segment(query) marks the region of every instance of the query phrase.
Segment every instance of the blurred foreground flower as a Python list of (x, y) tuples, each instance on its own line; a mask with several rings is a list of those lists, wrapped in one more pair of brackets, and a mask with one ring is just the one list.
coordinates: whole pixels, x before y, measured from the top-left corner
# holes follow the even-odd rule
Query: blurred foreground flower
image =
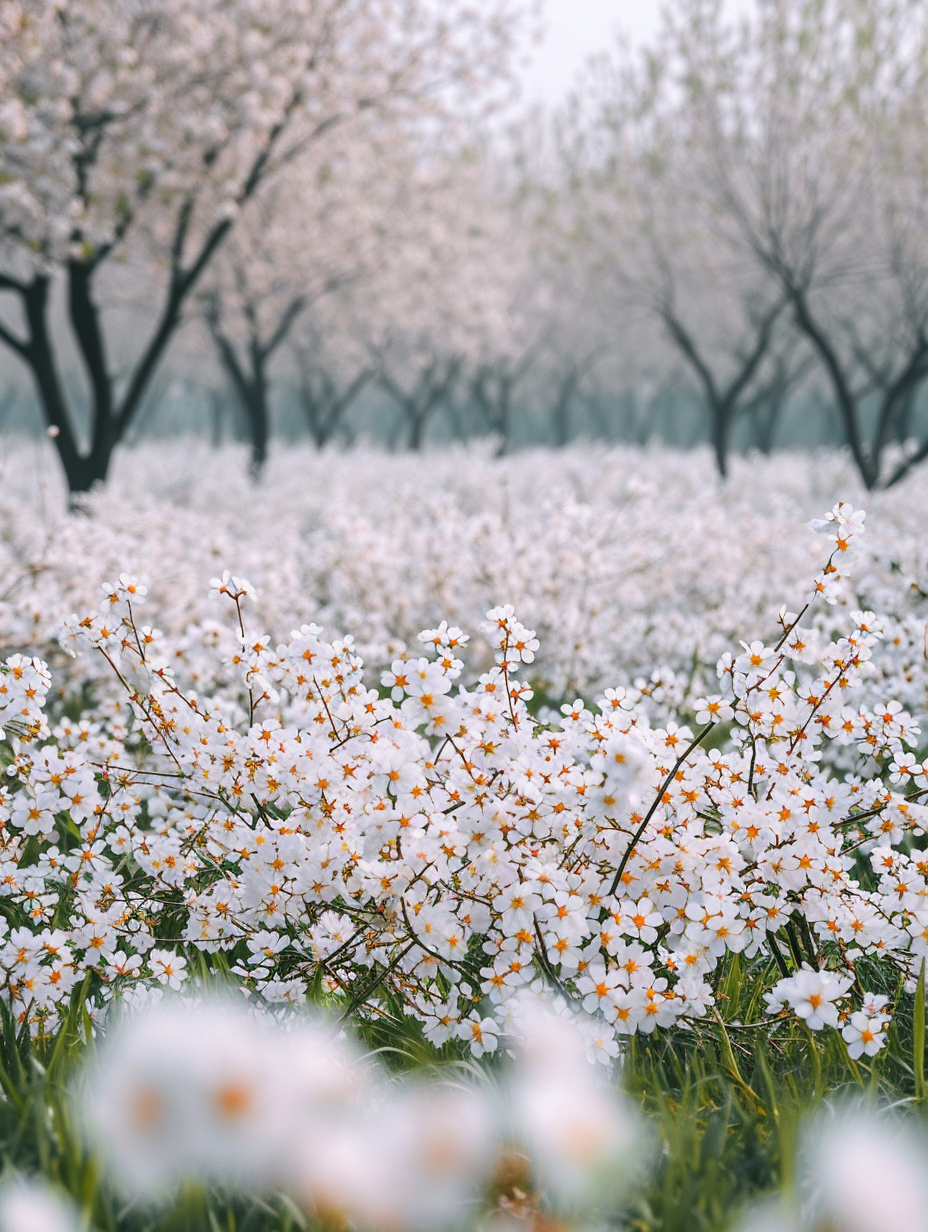
[(78, 1232), (87, 1225), (82, 1224), (80, 1213), (68, 1199), (42, 1182), (14, 1179), (4, 1183), (0, 1191), (0, 1232)]
[(601, 1067), (588, 1060), (587, 1034), (565, 1005), (561, 1014), (536, 998), (528, 998), (516, 1014), (516, 1023), (523, 1042), (509, 1078), (508, 1090), (514, 1121), (514, 1131), (537, 1172), (536, 1182), (556, 1209), (575, 1209), (618, 1198), (629, 1186), (642, 1156), (643, 1130), (632, 1107), (603, 1075)]
[(757, 1206), (744, 1224), (741, 1232), (928, 1232), (928, 1140), (921, 1129), (894, 1120), (889, 1113), (845, 1109), (814, 1120), (801, 1139), (799, 1157), (804, 1163), (798, 1176), (795, 1200), (789, 1201), (786, 1196), (774, 1202)]
[(632, 1182), (641, 1136), (636, 1116), (601, 1068), (587, 1060), (587, 1036), (575, 1017), (533, 1000), (524, 1002), (513, 1025), (515, 1056), (497, 1094), (489, 1082), (464, 1081), (465, 1071), (452, 1070), (453, 1077), (392, 1078), (325, 1017), (307, 1016), (282, 1024), (243, 1005), (206, 999), (198, 1003), (168, 998), (114, 1025), (88, 1067), (80, 1090), (81, 1116), (92, 1145), (117, 1186), (129, 1195), (167, 1199), (187, 1180), (251, 1193), (286, 1192), (319, 1218), (364, 1228), (433, 1229), (467, 1226), (495, 1202), (501, 1211), (521, 1203), (524, 1218), (545, 1208), (564, 1213), (589, 1212), (599, 1203), (620, 1198)]
[(246, 1007), (218, 1001), (191, 1002), (166, 998), (157, 1005), (122, 1021), (113, 1028), (87, 1072), (82, 1098), (83, 1118), (93, 1143), (117, 1184), (128, 1193), (154, 1196), (167, 1193), (186, 1179), (251, 1191), (291, 1187), (301, 1181), (307, 1160), (352, 1118), (368, 1076), (359, 1055), (331, 1024), (309, 1019), (291, 1032)]
[(839, 1113), (827, 1127), (815, 1121), (808, 1132), (808, 1179), (813, 1216), (820, 1225), (846, 1232), (928, 1232), (928, 1140), (913, 1127), (895, 1123), (889, 1115)]

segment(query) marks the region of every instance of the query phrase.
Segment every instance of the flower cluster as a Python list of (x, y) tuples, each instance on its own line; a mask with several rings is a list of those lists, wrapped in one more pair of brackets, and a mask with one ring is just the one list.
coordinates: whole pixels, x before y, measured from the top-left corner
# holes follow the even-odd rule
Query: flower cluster
[[(717, 691), (699, 699), (697, 731), (680, 720), (654, 724), (642, 689), (609, 688), (592, 707), (581, 701), (535, 711), (525, 678), (540, 645), (508, 605), (492, 610), (482, 628), (494, 660), (465, 685), (466, 635), (445, 622), (421, 635), (422, 655), (395, 659), (373, 689), (351, 639), (327, 640), (317, 625), (303, 625), (281, 644), (249, 626), (252, 587), (229, 574), (212, 586), (233, 617), (234, 649), (211, 669), (209, 693), (181, 685), (176, 646), (139, 618), (145, 587), (127, 575), (105, 589), (100, 611), (65, 623), (63, 643), (96, 654), (115, 683), (84, 716), (42, 727), (43, 669), (34, 665), (27, 721), (10, 735), (6, 784), (0, 796), (0, 904), (8, 925), (0, 951), (4, 998), (34, 1031), (51, 1030), (74, 984), (85, 980), (97, 999), (144, 1000), (159, 988), (180, 986), (195, 964), (229, 972), (265, 1004), (302, 1004), (313, 988), (360, 1016), (402, 1013), (415, 1017), (434, 1044), (464, 1040), (476, 1057), (496, 1050), (523, 990), (546, 986), (587, 1011), (593, 1051), (608, 1063), (627, 1034), (690, 1024), (716, 1009), (716, 976), (733, 953), (779, 977), (768, 1001), (773, 1014), (787, 1007), (814, 1029), (842, 1027), (851, 1046), (872, 1054), (883, 1041), (889, 1011), (861, 985), (863, 957), (890, 962), (911, 980), (928, 950), (928, 862), (921, 852), (928, 766), (915, 757), (919, 725), (896, 700), (870, 704), (866, 684), (885, 626), (872, 612), (854, 611), (842, 636), (825, 641), (804, 619), (822, 588), (817, 580), (801, 617), (781, 609), (778, 640), (748, 642), (718, 664)], [(824, 573), (832, 598), (843, 584), (863, 529), (863, 516), (840, 504), (827, 524), (837, 531)], [(14, 659), (2, 678), (27, 671)]]
[[(51, 685), (51, 677), (46, 665), (37, 658), (27, 658), (21, 655), (14, 655), (6, 660), (0, 673), (0, 723), (5, 723), (12, 733), (20, 731), (31, 739), (47, 736), (48, 730), (43, 707)], [(6, 737), (6, 730), (0, 725), (0, 741)]]

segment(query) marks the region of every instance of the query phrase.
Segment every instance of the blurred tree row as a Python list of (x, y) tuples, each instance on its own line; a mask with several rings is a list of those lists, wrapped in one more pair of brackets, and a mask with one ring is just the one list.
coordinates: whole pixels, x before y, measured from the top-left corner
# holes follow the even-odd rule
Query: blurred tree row
[(0, 20), (0, 339), (30, 373), (73, 492), (105, 478), (113, 451), (158, 392), (159, 371), (212, 387), (222, 372), (258, 473), (283, 403), (297, 412), (319, 447), (378, 421), (389, 443), (418, 448), (431, 431), (447, 438), (491, 433), (501, 450), (529, 436), (562, 445), (578, 434), (710, 441), (722, 476), (733, 448), (747, 444), (769, 451), (797, 419), (847, 447), (867, 487), (892, 485), (928, 456), (928, 11), (921, 0), (756, 0), (748, 15), (732, 16), (722, 0), (670, 0), (659, 36), (639, 52), (620, 45), (589, 64), (562, 109), (504, 124), (498, 115), (531, 21), (531, 5), (507, 0), (264, 0), (7, 0)]
[(719, 469), (725, 471), (732, 429), (740, 416), (761, 416), (772, 431), (789, 396), (814, 385), (835, 410), (841, 434), (867, 487), (893, 484), (928, 455), (928, 426), (918, 412), (928, 368), (928, 11), (919, 0), (757, 0), (749, 18), (731, 19), (722, 0), (676, 0), (667, 10), (662, 35), (643, 55), (602, 59), (560, 125), (562, 184), (570, 188), (569, 224), (597, 255), (604, 289), (616, 303), (643, 308), (702, 393)]

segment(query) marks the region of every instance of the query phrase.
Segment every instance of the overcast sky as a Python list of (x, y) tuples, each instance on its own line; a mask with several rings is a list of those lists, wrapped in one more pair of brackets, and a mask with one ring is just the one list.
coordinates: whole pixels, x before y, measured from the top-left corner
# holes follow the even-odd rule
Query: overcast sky
[(545, 38), (524, 78), (526, 101), (556, 103), (563, 98), (588, 54), (613, 46), (616, 30), (621, 29), (636, 42), (644, 40), (657, 28), (662, 0), (544, 0)]
[[(532, 65), (524, 74), (524, 97), (527, 102), (559, 103), (568, 91), (584, 62), (591, 53), (613, 47), (616, 41), (616, 32), (620, 30), (635, 44), (645, 43), (658, 29), (664, 0), (541, 0), (546, 31), (542, 45), (537, 48)], [(754, 0), (724, 0), (724, 6), (730, 17), (750, 14)]]

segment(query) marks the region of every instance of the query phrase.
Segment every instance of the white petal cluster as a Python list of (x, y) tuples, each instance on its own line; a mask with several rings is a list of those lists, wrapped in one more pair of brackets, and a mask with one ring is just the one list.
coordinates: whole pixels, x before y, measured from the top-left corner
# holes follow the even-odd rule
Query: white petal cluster
[[(463, 1039), (476, 1057), (496, 1051), (526, 988), (548, 987), (585, 1010), (595, 1039), (590, 1049), (608, 1063), (625, 1035), (689, 1024), (714, 1010), (719, 967), (733, 953), (771, 975), (770, 1012), (788, 1009), (814, 1029), (843, 1027), (850, 1045), (873, 1054), (889, 1017), (862, 982), (860, 959), (880, 960), (911, 980), (928, 951), (928, 865), (921, 850), (928, 764), (917, 762), (918, 724), (897, 701), (865, 702), (868, 669), (879, 649), (885, 623), (870, 611), (845, 612), (846, 630), (810, 655), (801, 618), (781, 611), (779, 640), (747, 642), (719, 662), (716, 694), (703, 699), (706, 722), (698, 731), (676, 720), (655, 725), (641, 689), (609, 689), (592, 708), (580, 701), (534, 715), (526, 672), (540, 646), (509, 605), (492, 609), (483, 628), (493, 660), (465, 686), (466, 636), (444, 622), (422, 635), (423, 656), (395, 659), (375, 689), (350, 638), (328, 640), (318, 625), (303, 624), (282, 644), (250, 626), (254, 588), (229, 573), (212, 583), (231, 621), (213, 640), (208, 692), (183, 682), (177, 645), (141, 621), (146, 586), (126, 573), (104, 591), (100, 611), (65, 622), (63, 644), (97, 657), (109, 680), (84, 718), (43, 726), (44, 668), (11, 659), (0, 675), (15, 698), (34, 692), (8, 739), (9, 763), (0, 800), (0, 889), (8, 925), (0, 949), (2, 995), (34, 1032), (52, 1030), (75, 984), (83, 981), (100, 1002), (119, 992), (130, 1001), (181, 985), (195, 965), (230, 972), (264, 1003), (300, 1004), (316, 988), (362, 1018), (401, 1012), (416, 1018), (434, 1044)], [(827, 524), (839, 528), (822, 577), (841, 580), (863, 531), (863, 516), (840, 504)]]
[(63, 1194), (52, 1189), (43, 1182), (18, 1179), (7, 1179), (0, 1190), (0, 1232), (78, 1232), (82, 1225), (81, 1214), (78, 1208)]

